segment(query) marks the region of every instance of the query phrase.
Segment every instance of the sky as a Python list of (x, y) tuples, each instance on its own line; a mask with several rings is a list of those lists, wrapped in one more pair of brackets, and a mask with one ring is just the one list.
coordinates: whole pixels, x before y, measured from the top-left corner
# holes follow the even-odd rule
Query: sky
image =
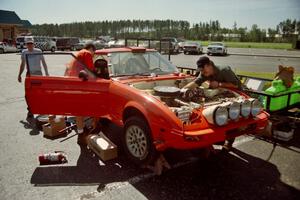
[(211, 20), (219, 20), (222, 27), (232, 28), (235, 21), (238, 27), (246, 27), (250, 28), (253, 24), (257, 24), (261, 28), (275, 28), (278, 23), (288, 18), (295, 19), (300, 21), (300, 0), (79, 0), (81, 1), (73, 0), (0, 0), (0, 9), (15, 11), (21, 19), (28, 19), (32, 24), (55, 23), (61, 24), (62, 23), (91, 21), (139, 19), (163, 19), (186, 20), (191, 23), (208, 22)]

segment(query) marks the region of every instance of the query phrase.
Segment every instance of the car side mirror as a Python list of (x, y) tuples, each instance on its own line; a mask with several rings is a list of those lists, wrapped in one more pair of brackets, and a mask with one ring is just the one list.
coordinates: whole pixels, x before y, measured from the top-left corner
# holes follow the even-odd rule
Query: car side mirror
[(80, 74), (77, 76), (81, 79), (83, 80), (81, 81), (87, 81), (88, 79), (88, 73), (86, 71), (82, 70), (78, 73)]

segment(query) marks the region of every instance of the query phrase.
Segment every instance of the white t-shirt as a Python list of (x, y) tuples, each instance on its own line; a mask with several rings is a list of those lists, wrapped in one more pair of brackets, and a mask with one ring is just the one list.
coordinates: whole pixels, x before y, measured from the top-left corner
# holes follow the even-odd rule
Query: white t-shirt
[[(24, 49), (22, 52), (21, 57), (22, 61), (29, 65), (28, 67), (30, 71), (30, 75), (31, 74), (41, 75), (42, 74), (41, 65), (41, 61), (45, 59), (44, 58), (42, 54), (38, 55), (31, 55), (29, 54), (42, 53), (41, 49), (35, 48), (31, 51), (27, 50), (29, 49)], [(26, 62), (26, 56), (27, 54), (27, 58), (28, 62)]]

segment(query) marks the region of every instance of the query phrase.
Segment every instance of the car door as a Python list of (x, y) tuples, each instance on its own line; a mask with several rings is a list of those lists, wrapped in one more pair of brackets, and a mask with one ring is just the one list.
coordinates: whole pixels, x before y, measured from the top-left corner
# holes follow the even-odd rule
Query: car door
[[(65, 65), (59, 66), (58, 65), (60, 58), (55, 58), (55, 56), (60, 54), (48, 53), (38, 54), (43, 56), (49, 71), (49, 76), (41, 75), (34, 75), (30, 70), (31, 65), (28, 54), (26, 60), (29, 71), (25, 81), (25, 89), (26, 99), (31, 112), (34, 114), (50, 114), (61, 115), (84, 116), (100, 117), (108, 114), (108, 109), (110, 105), (109, 89), (111, 84), (111, 80), (102, 79), (93, 77), (91, 73), (88, 71), (90, 75), (86, 81), (77, 77), (70, 77), (62, 75), (66, 69), (59, 71), (60, 66), (61, 67), (65, 68)], [(66, 53), (61, 55), (67, 55)]]

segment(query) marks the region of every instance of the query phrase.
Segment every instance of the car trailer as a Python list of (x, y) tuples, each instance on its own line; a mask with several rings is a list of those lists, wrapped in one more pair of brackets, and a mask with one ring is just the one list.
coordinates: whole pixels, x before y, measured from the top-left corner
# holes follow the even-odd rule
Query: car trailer
[[(281, 132), (285, 131), (289, 133), (295, 133), (300, 131), (300, 102), (291, 105), (291, 99), (292, 95), (296, 94), (300, 94), (300, 90), (298, 90), (286, 93), (281, 93), (273, 95), (267, 93), (263, 91), (265, 85), (270, 83), (274, 80), (270, 79), (262, 78), (243, 75), (237, 75), (241, 81), (244, 86), (244, 92), (251, 97), (259, 99), (260, 101), (264, 100), (265, 104), (264, 109), (268, 112), (270, 116), (269, 121), (269, 127), (267, 127), (269, 136), (271, 136), (284, 140), (284, 138), (279, 138), (273, 134), (278, 132), (276, 129), (282, 129), (284, 130), (279, 132)], [(271, 100), (274, 98), (279, 98), (287, 95), (287, 101), (285, 107), (281, 109), (277, 110), (271, 110)], [(197, 69), (189, 67), (177, 67), (181, 73), (185, 73), (195, 77)]]

